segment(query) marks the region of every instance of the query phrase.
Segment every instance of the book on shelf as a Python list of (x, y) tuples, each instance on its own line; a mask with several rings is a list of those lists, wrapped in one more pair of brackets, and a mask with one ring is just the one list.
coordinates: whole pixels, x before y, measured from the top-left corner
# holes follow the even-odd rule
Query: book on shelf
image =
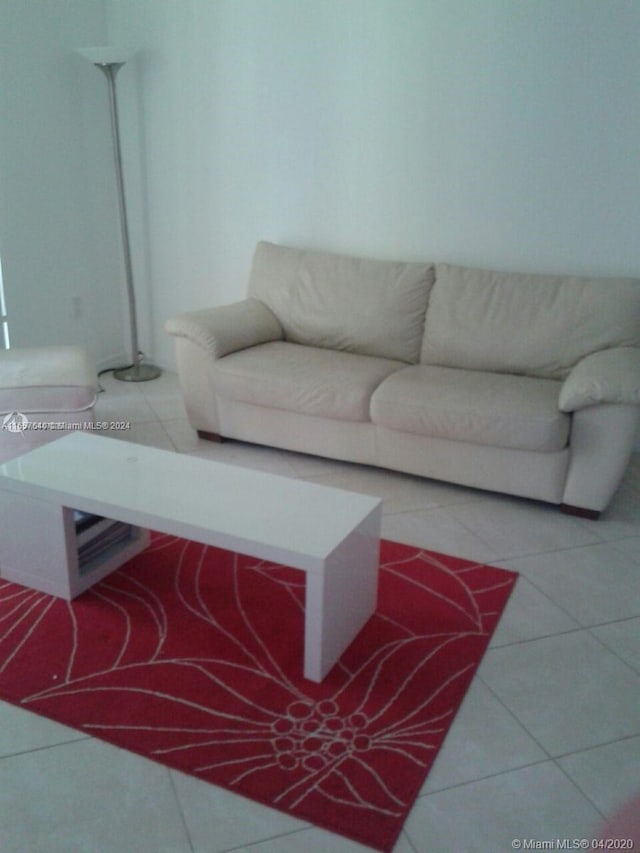
[(127, 523), (75, 510), (74, 515), (76, 530), (76, 542), (79, 566), (81, 570), (113, 548), (130, 540), (133, 535), (133, 526)]
[(85, 531), (98, 522), (104, 520), (103, 516), (98, 515), (84, 511), (74, 509), (73, 511), (75, 528), (77, 534)]

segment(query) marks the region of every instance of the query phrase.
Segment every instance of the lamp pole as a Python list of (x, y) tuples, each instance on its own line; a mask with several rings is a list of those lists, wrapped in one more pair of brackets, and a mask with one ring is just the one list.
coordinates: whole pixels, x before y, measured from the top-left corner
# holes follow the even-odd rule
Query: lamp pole
[(119, 380), (136, 382), (152, 380), (161, 375), (161, 369), (152, 364), (142, 363), (138, 343), (137, 319), (129, 234), (124, 187), (119, 125), (115, 79), (118, 72), (125, 62), (112, 60), (99, 55), (104, 51), (88, 49), (80, 52), (103, 72), (107, 80), (117, 189), (127, 294), (130, 331), (130, 339), (133, 361), (131, 365), (113, 370), (113, 376)]

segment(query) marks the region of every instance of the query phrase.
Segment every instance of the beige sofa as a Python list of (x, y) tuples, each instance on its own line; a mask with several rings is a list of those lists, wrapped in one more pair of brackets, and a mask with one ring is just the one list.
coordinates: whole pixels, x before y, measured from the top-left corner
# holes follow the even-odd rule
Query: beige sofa
[(640, 401), (640, 282), (630, 279), (598, 279), (491, 272), (445, 264), (407, 263), (368, 260), (259, 243), (254, 256), (247, 299), (236, 303), (182, 314), (168, 321), (165, 328), (175, 339), (178, 372), (189, 421), (202, 437), (227, 437), (388, 468), (468, 486), (508, 493), (562, 505), (563, 509), (594, 518), (607, 506), (625, 471), (635, 440)]

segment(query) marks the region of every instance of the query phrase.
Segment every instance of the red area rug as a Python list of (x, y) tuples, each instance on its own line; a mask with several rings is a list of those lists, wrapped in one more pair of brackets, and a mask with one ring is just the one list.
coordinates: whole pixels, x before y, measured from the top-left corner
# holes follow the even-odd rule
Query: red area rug
[(378, 849), (391, 850), (462, 701), (515, 582), (515, 573), (390, 542), (382, 542), (379, 609), (320, 686), (302, 678), (304, 573), (156, 533), (149, 549), (71, 603), (0, 580), (0, 697), (28, 709)]

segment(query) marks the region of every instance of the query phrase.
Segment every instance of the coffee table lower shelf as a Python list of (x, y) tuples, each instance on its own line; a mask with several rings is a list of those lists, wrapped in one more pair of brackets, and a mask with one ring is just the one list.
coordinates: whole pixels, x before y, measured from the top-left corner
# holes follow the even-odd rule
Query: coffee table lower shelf
[(111, 546), (85, 564), (80, 560), (75, 519), (75, 509), (27, 496), (0, 492), (0, 511), (7, 528), (13, 534), (2, 541), (0, 573), (1, 578), (71, 601), (149, 546), (149, 531), (135, 525), (127, 525), (131, 531), (126, 539)]

